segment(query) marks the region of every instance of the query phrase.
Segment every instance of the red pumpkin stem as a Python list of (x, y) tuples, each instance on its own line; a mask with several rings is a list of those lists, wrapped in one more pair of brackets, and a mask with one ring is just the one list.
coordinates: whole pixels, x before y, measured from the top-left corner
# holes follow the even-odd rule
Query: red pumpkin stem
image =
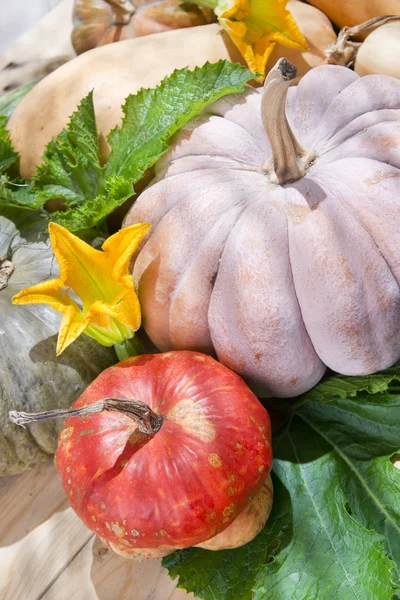
[(66, 417), (85, 416), (101, 412), (105, 410), (121, 412), (134, 420), (137, 425), (140, 432), (151, 435), (159, 431), (164, 420), (163, 416), (156, 413), (146, 404), (140, 401), (132, 399), (125, 399), (107, 398), (91, 404), (83, 406), (79, 408), (74, 408), (63, 410), (46, 411), (38, 413), (29, 413), (14, 411), (9, 411), (9, 418), (14, 424), (22, 426), (29, 423)]
[(287, 59), (281, 58), (267, 76), (264, 86), (261, 104), (261, 112), (263, 125), (269, 139), (272, 151), (272, 157), (265, 163), (263, 170), (269, 175), (272, 182), (280, 184), (298, 180), (305, 175), (307, 169), (315, 158), (315, 154), (303, 148), (297, 140), (287, 120), (285, 109), (287, 94), (290, 83), (296, 76), (298, 70)]

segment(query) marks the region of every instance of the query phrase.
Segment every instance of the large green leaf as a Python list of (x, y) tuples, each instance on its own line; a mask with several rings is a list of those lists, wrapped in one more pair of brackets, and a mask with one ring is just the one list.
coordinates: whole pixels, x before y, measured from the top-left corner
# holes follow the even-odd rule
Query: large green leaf
[(400, 365), (385, 372), (366, 377), (348, 377), (333, 375), (327, 378), (293, 405), (288, 422), (274, 440), (274, 457), (273, 475), (275, 494), (273, 511), (264, 530), (254, 541), (240, 549), (214, 553), (191, 549), (179, 552), (163, 559), (172, 577), (179, 576), (179, 585), (207, 600), (339, 600), (391, 600), (395, 594), (398, 571), (392, 561), (400, 558), (400, 473), (389, 460), (400, 447)]
[(191, 71), (187, 68), (175, 71), (171, 76), (165, 78), (156, 89), (141, 89), (137, 94), (128, 97), (123, 108), (124, 119), (121, 127), (116, 127), (107, 137), (112, 149), (106, 169), (107, 174), (115, 174), (135, 182), (142, 177), (144, 173), (168, 148), (167, 142), (169, 138), (210, 104), (225, 95), (243, 90), (244, 83), (255, 76), (247, 68), (221, 60), (215, 64), (208, 63)]
[(103, 170), (100, 164), (98, 139), (93, 101), (93, 92), (91, 92), (81, 102), (77, 109), (72, 115), (67, 127), (47, 145), (43, 158), (43, 162), (38, 168), (35, 176), (33, 189), (36, 194), (41, 205), (52, 199), (63, 200), (66, 205), (78, 205), (95, 198), (101, 190), (103, 175)]
[(241, 91), (245, 83), (254, 76), (248, 69), (224, 60), (214, 64), (207, 64), (192, 71), (182, 69), (165, 78), (156, 89), (141, 89), (137, 94), (128, 97), (123, 107), (124, 117), (122, 124), (114, 129), (108, 136), (111, 152), (107, 165), (101, 167), (92, 92), (83, 99), (65, 130), (49, 143), (34, 180), (33, 190), (36, 195), (36, 206), (44, 206), (48, 200), (62, 201), (66, 211), (55, 214), (52, 218), (71, 231), (79, 231), (104, 225), (105, 217), (134, 194), (134, 185), (168, 148), (168, 139), (209, 104), (227, 94)]
[(17, 161), (18, 155), (14, 150), (11, 143), (8, 132), (5, 128), (7, 123), (7, 117), (0, 114), (0, 174), (6, 172), (9, 168), (12, 165)]

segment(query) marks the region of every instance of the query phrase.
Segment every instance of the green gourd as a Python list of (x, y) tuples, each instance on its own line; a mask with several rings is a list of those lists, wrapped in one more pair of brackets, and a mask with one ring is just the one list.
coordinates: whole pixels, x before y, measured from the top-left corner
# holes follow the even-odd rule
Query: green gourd
[(10, 410), (36, 412), (58, 408), (68, 408), (90, 382), (103, 370), (117, 360), (113, 348), (105, 348), (86, 336), (82, 336), (60, 356), (56, 357), (56, 342), (61, 315), (46, 305), (34, 305), (14, 306), (11, 302), (12, 297), (22, 289), (57, 276), (58, 267), (48, 240), (46, 218), (33, 211), (19, 208), (0, 208), (0, 476), (18, 473), (33, 467), (53, 455), (57, 447), (57, 437), (62, 425), (60, 421), (31, 424), (24, 429), (11, 423), (8, 416)]

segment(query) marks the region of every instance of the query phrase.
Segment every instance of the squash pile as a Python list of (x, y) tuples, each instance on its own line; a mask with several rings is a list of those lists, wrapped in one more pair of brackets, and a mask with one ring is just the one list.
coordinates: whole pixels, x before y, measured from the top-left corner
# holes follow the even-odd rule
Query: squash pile
[[(71, 505), (83, 522), (121, 556), (139, 559), (162, 557), (193, 546), (210, 550), (236, 548), (250, 542), (263, 528), (273, 507), (271, 429), (268, 413), (257, 398), (293, 398), (311, 390), (329, 369), (345, 376), (367, 376), (388, 368), (400, 360), (400, 140), (399, 1), (371, 2), (289, 1), (289, 24), (295, 19), (309, 47), (289, 39), (288, 48), (255, 36), (254, 17), (262, 4), (232, 0), (229, 10), (215, 1), (215, 11), (176, 0), (75, 0), (73, 44), (80, 55), (39, 82), (17, 106), (0, 138), (13, 168), (17, 150), (19, 171), (14, 183), (9, 181), (10, 169), (0, 163), (0, 399), (4, 408), (0, 430), (0, 475), (20, 472), (56, 453), (56, 464)], [(83, 315), (89, 312), (97, 327), (118, 329), (128, 313), (141, 323), (156, 353), (130, 357), (115, 365), (115, 353), (84, 337), (55, 358), (55, 336), (61, 320), (45, 305), (11, 307), (11, 297), (36, 285), (41, 301), (64, 306), (65, 324), (84, 333)], [(3, 209), (8, 185), (38, 185), (45, 180), (72, 212), (90, 203), (101, 212), (121, 192), (115, 237), (108, 237), (107, 222), (111, 209), (89, 225), (58, 236), (69, 252), (52, 251), (46, 230), (52, 210), (42, 204), (36, 214), (26, 197)], [(259, 58), (271, 52), (265, 74), (250, 70), (235, 94), (222, 91), (192, 112), (180, 108), (180, 97), (164, 77), (176, 70), (220, 62), (249, 64), (250, 50)], [(79, 273), (79, 288), (90, 287), (90, 302), (72, 289), (71, 280), (58, 274), (54, 258)], [(95, 244), (101, 244), (108, 261), (88, 245), (84, 261), (79, 254), (83, 236)], [(145, 117), (152, 112), (161, 123), (168, 112), (164, 131), (153, 131)], [(140, 224), (144, 234), (132, 246), (123, 236)], [(163, 85), (169, 89), (168, 106), (156, 97)], [(183, 119), (172, 132), (171, 106)], [(122, 130), (128, 122), (143, 147)], [(67, 417), (64, 425), (47, 425), (47, 419)], [(46, 148), (51, 159), (37, 171)], [(117, 272), (119, 288), (109, 282)], [(64, 129), (71, 115), (74, 127)], [(344, 27), (337, 37), (333, 27)], [(89, 187), (95, 198), (86, 198)]]
[(216, 354), (221, 362), (244, 376), (261, 395), (295, 396), (315, 386), (327, 367), (342, 374), (363, 375), (387, 368), (400, 359), (400, 275), (398, 257), (400, 224), (399, 213), (400, 80), (384, 76), (360, 77), (348, 69), (328, 65), (315, 68), (303, 77), (297, 88), (290, 88), (286, 110), (285, 103), (288, 87), (295, 74), (285, 59), (281, 59), (267, 78), (263, 93), (249, 88), (243, 95), (220, 100), (176, 136), (168, 153), (156, 165), (156, 180), (138, 199), (125, 219), (125, 225), (143, 221), (152, 223), (151, 235), (135, 261), (133, 273), (142, 307), (146, 332), (160, 349), (194, 349)]

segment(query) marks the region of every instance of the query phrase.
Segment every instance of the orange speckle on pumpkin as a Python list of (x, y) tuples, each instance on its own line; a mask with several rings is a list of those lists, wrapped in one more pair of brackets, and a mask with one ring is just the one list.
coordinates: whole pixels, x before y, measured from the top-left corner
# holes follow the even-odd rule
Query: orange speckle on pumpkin
[(231, 474), (230, 477), (231, 481), (235, 481), (237, 480), (237, 476), (235, 474)]
[(73, 435), (74, 427), (72, 426), (67, 428), (66, 428), (61, 431), (59, 438), (60, 441), (64, 441)]
[(106, 506), (104, 502), (101, 502), (100, 504), (100, 508), (104, 510), (105, 508), (106, 510)]
[[(131, 533), (134, 537), (136, 537), (140, 536), (140, 532), (135, 529), (133, 529), (132, 528)], [(142, 533), (142, 535), (146, 535), (144, 534)]]
[(96, 521), (96, 517), (97, 516), (93, 515), (92, 514), (91, 519), (94, 523)]
[(267, 494), (263, 491), (260, 491), (257, 498), (260, 505), (260, 506), (265, 507), (266, 507), (270, 504), (271, 500)]
[(236, 488), (234, 487), (228, 487), (228, 494), (229, 496), (233, 496), (235, 494), (236, 490)]
[(124, 530), (120, 525), (118, 522), (112, 522), (111, 525), (111, 529), (116, 536), (120, 537), (124, 535)]
[(265, 466), (263, 465), (261, 465), (258, 470), (261, 474), (265, 469)]
[(223, 522), (227, 522), (235, 512), (236, 510), (236, 504), (234, 504), (232, 503), (224, 508), (223, 512), (223, 516), (224, 516)]
[(222, 466), (222, 461), (220, 457), (216, 454), (209, 454), (208, 457), (208, 461), (212, 466), (217, 468)]

